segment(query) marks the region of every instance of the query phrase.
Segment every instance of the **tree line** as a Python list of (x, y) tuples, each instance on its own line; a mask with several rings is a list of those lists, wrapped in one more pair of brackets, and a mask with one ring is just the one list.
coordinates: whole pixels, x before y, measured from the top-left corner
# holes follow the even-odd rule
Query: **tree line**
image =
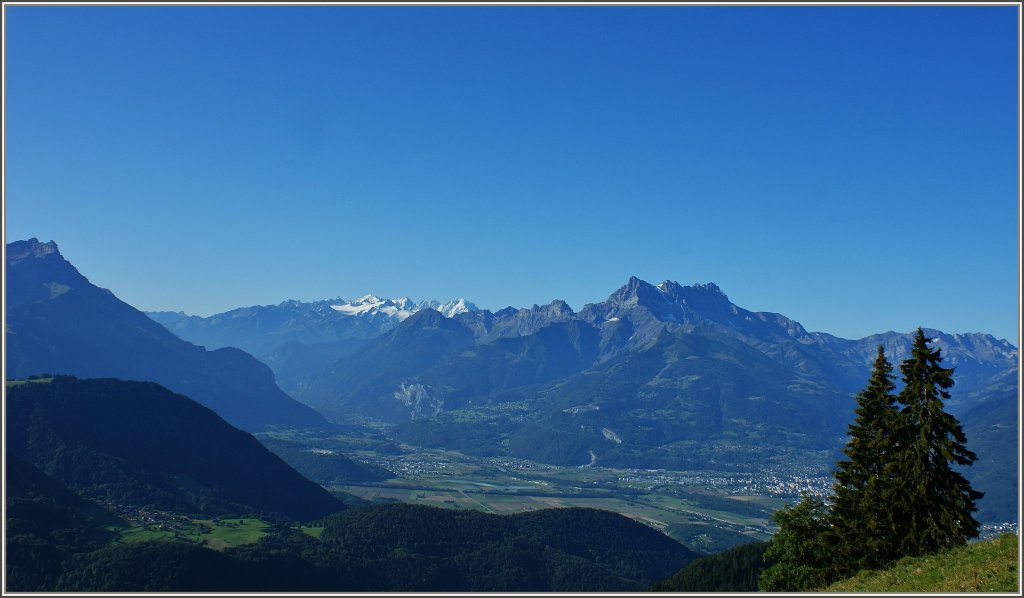
[(865, 569), (880, 569), (906, 556), (922, 556), (963, 544), (978, 535), (979, 523), (972, 515), (981, 496), (953, 466), (970, 466), (978, 457), (966, 447), (966, 439), (959, 421), (943, 409), (953, 383), (953, 369), (942, 367), (941, 348), (931, 348), (921, 329), (917, 329), (910, 356), (900, 364), (904, 388), (895, 394), (893, 368), (880, 344), (867, 386), (857, 396), (856, 418), (848, 430), (848, 440), (834, 474), (833, 494), (827, 501), (807, 495), (797, 504), (772, 515), (779, 527), (764, 556), (775, 564), (760, 573), (759, 588), (765, 591), (801, 591), (819, 588)]

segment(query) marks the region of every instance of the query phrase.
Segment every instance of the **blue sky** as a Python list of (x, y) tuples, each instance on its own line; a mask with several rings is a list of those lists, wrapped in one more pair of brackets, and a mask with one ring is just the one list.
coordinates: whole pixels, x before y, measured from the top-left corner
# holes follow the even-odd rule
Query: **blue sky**
[(983, 331), (1018, 343), (1018, 20), (1016, 7), (329, 7), (6, 7), (6, 239), (51, 238), (85, 275), (140, 309), (210, 314), (241, 306), (366, 294), (446, 300), (461, 295), (491, 310), (564, 299), (574, 308), (604, 299), (633, 274), (648, 281), (715, 282), (742, 308), (785, 313), (810, 328), (850, 338), (925, 325), (953, 332)]

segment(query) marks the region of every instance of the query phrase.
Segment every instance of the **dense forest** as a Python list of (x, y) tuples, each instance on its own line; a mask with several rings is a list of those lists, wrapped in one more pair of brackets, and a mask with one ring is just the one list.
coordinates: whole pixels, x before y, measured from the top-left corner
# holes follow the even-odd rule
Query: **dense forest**
[(5, 460), (6, 493), (5, 552), (6, 576), (9, 590), (30, 591), (54, 589), (61, 569), (61, 564), (73, 554), (96, 550), (111, 542), (116, 535), (109, 528), (126, 525), (121, 519), (84, 499), (22, 459), (8, 454)]
[(758, 578), (762, 570), (771, 564), (764, 559), (764, 553), (769, 543), (757, 542), (738, 546), (722, 552), (697, 559), (683, 568), (670, 578), (655, 583), (650, 590), (662, 592), (753, 592), (758, 590)]
[[(128, 544), (103, 543), (97, 521), (72, 520), (58, 533), (24, 532), (9, 536), (8, 589), (14, 591), (50, 590), (67, 591), (638, 591), (692, 561), (697, 555), (654, 530), (616, 514), (590, 509), (555, 509), (511, 516), (504, 516), (391, 503), (350, 510), (325, 518), (319, 539), (294, 525), (280, 524), (256, 543), (219, 552), (197, 544), (171, 541), (151, 541)], [(62, 537), (82, 538), (67, 546)], [(46, 503), (49, 499), (37, 494), (34, 501)]]

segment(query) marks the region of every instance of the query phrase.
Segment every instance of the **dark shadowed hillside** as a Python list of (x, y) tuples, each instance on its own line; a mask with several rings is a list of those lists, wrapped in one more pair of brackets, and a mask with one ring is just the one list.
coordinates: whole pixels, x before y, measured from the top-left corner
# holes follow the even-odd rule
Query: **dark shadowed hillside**
[(95, 550), (107, 544), (115, 535), (107, 526), (119, 526), (125, 524), (119, 518), (95, 504), (83, 499), (65, 486), (29, 463), (9, 453), (5, 461), (4, 471), (6, 486), (5, 555), (7, 591), (38, 591), (52, 589), (61, 571), (62, 564), (74, 553)]
[(660, 592), (758, 592), (758, 578), (761, 571), (768, 566), (763, 556), (768, 544), (763, 542), (742, 545), (719, 553), (697, 559), (687, 565), (670, 578), (658, 582), (649, 589)]
[(127, 382), (111, 379), (81, 380), (71, 377), (57, 377), (51, 381), (22, 383), (7, 387), (6, 438), (8, 453), (22, 458), (81, 493), (117, 504), (149, 506), (178, 512), (214, 515), (244, 512), (275, 514), (299, 520), (314, 519), (345, 508), (324, 489), (297, 473), (250, 435), (229, 425), (211, 410), (153, 383)]
[(357, 509), (325, 518), (319, 538), (289, 526), (278, 526), (256, 543), (217, 552), (189, 543), (153, 542), (107, 548), (73, 555), (55, 587), (64, 591), (165, 591), (500, 592), (544, 591), (575, 592), (638, 591), (682, 568), (697, 555), (655, 530), (617, 514), (590, 509), (554, 509), (507, 516), (390, 503)]

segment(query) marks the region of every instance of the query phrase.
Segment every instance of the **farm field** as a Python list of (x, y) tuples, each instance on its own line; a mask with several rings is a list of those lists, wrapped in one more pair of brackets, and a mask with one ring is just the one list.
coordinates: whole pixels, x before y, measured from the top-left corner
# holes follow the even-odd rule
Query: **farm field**
[(253, 543), (265, 534), (269, 525), (260, 519), (248, 518), (213, 520), (190, 519), (180, 516), (166, 515), (156, 513), (141, 521), (134, 521), (138, 525), (122, 530), (116, 542), (129, 543), (153, 540), (174, 540), (189, 541), (203, 544), (215, 550), (221, 550), (235, 546)]
[(714, 552), (743, 543), (764, 540), (770, 537), (768, 516), (760, 517), (742, 516), (715, 510), (702, 509), (688, 501), (673, 496), (657, 495), (645, 495), (627, 498), (549, 493), (543, 494), (508, 493), (483, 490), (453, 490), (438, 488), (415, 488), (380, 485), (374, 486), (346, 485), (335, 487), (372, 502), (401, 502), (457, 509), (473, 509), (495, 514), (510, 514), (548, 508), (586, 507), (616, 512), (646, 524), (701, 552)]
[(770, 513), (790, 500), (780, 497), (730, 494), (722, 480), (708, 474), (656, 471), (617, 470), (602, 468), (565, 468), (518, 461), (481, 460), (450, 452), (431, 451), (420, 453), (408, 453), (381, 465), (399, 473), (395, 478), (375, 484), (348, 484), (330, 487), (372, 502), (401, 502), (457, 509), (472, 509), (495, 514), (510, 514), (547, 508), (586, 507), (616, 512), (646, 524), (701, 552), (716, 552), (739, 544), (769, 539), (771, 526)]
[(310, 450), (329, 449), (393, 473), (392, 478), (381, 481), (325, 484), (329, 489), (342, 491), (372, 502), (401, 502), (455, 509), (472, 509), (494, 514), (510, 514), (548, 508), (587, 507), (616, 512), (645, 523), (700, 552), (716, 552), (740, 544), (769, 539), (774, 526), (769, 515), (785, 504), (798, 502), (801, 491), (819, 494), (829, 487), (831, 479), (814, 471), (758, 472), (754, 473), (620, 469), (595, 466), (563, 467), (508, 457), (477, 457), (454, 451), (421, 448), (385, 439), (387, 434), (341, 434), (319, 437), (306, 431), (279, 430), (267, 436), (299, 443)]

